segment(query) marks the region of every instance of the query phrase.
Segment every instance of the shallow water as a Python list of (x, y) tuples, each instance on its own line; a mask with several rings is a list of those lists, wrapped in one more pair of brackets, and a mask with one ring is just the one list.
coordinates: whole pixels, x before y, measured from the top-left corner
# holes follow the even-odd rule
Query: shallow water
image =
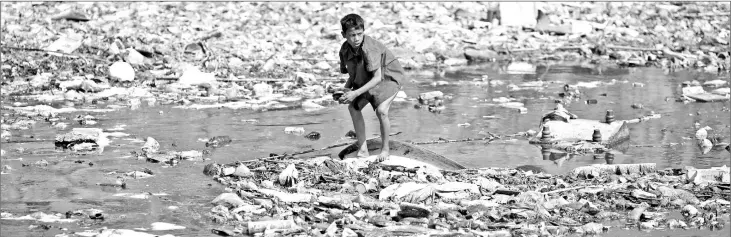
[[(348, 141), (344, 134), (353, 128), (346, 107), (342, 105), (311, 112), (296, 110), (259, 112), (248, 110), (215, 109), (189, 110), (145, 103), (135, 110), (126, 109), (105, 113), (88, 113), (100, 119), (98, 125), (88, 126), (109, 129), (122, 125), (128, 137), (114, 138), (102, 154), (76, 155), (54, 150), (52, 139), (60, 132), (40, 121), (30, 130), (13, 130), (13, 139), (47, 139), (52, 141), (27, 143), (3, 143), (1, 148), (7, 152), (1, 163), (13, 167), (10, 173), (2, 175), (2, 211), (21, 214), (37, 211), (63, 212), (84, 208), (96, 208), (105, 211), (106, 221), (84, 223), (89, 228), (149, 228), (150, 223), (160, 221), (186, 226), (185, 230), (163, 231), (155, 233), (194, 236), (209, 235), (212, 226), (206, 215), (212, 206), (208, 202), (225, 190), (215, 182), (202, 174), (202, 166), (213, 161), (223, 163), (322, 147)], [(725, 150), (715, 150), (703, 155), (693, 139), (695, 122), (713, 127), (711, 133), (722, 134), (728, 140), (730, 119), (729, 102), (701, 103), (686, 103), (674, 102), (681, 92), (678, 86), (682, 81), (724, 79), (729, 77), (695, 72), (667, 73), (660, 69), (608, 68), (587, 64), (537, 66), (534, 74), (509, 74), (506, 65), (489, 64), (447, 69), (442, 76), (432, 70), (413, 73), (405, 87), (406, 94), (413, 98), (422, 92), (437, 90), (454, 95), (453, 99), (445, 101), (446, 109), (440, 114), (429, 113), (425, 108), (415, 110), (413, 101), (393, 103), (390, 113), (393, 132), (402, 132), (392, 138), (403, 141), (428, 141), (440, 138), (455, 139), (484, 137), (486, 132), (503, 135), (536, 130), (541, 115), (553, 109), (564, 84), (599, 81), (616, 83), (581, 89), (582, 99), (564, 106), (581, 118), (602, 120), (607, 109), (614, 110), (616, 119), (631, 119), (646, 115), (651, 111), (662, 114), (662, 118), (633, 125), (630, 129), (631, 138), (625, 148), (615, 153), (613, 163), (657, 163), (658, 168), (692, 166), (703, 168), (728, 164), (731, 157)], [(470, 168), (491, 166), (498, 167), (538, 166), (550, 173), (563, 173), (579, 166), (608, 162), (602, 157), (595, 159), (593, 155), (569, 156), (553, 160), (543, 160), (540, 148), (529, 144), (526, 138), (494, 141), (491, 145), (481, 142), (423, 145), (423, 147), (450, 158)], [(203, 139), (226, 134), (234, 140), (232, 144), (212, 151), (209, 161), (199, 162), (184, 161), (172, 168), (133, 159), (129, 154), (141, 147), (146, 137), (154, 137), (161, 145), (161, 150), (201, 150), (205, 148)], [(58, 228), (28, 230), (31, 222), (2, 220), (1, 236), (34, 236), (58, 233)], [(127, 180), (128, 188), (123, 190), (95, 185), (111, 182), (120, 174), (109, 174), (114, 171), (125, 172), (149, 168), (156, 174), (153, 178)], [(641, 236), (685, 236), (691, 232), (661, 231), (647, 233), (615, 228), (609, 235)], [(525, 104), (529, 112), (521, 115), (517, 110), (496, 106), (492, 98), (514, 97)], [(284, 128), (293, 124), (309, 131), (321, 132), (321, 138), (315, 142), (300, 135), (284, 134)], [(368, 136), (376, 136), (379, 132), (377, 118), (369, 106), (364, 111)], [(534, 81), (549, 82), (542, 89), (510, 91), (507, 85)], [(505, 81), (504, 85), (492, 86), (488, 83), (476, 84), (471, 81), (488, 74), (489, 79)], [(139, 193), (169, 194), (140, 199), (113, 195), (122, 193)], [(693, 231), (697, 235), (725, 236), (727, 231)], [(48, 167), (21, 166), (41, 159), (49, 161)], [(644, 109), (632, 109), (631, 104), (643, 103)], [(432, 86), (435, 81), (446, 81), (448, 85)], [(598, 104), (584, 104), (586, 99), (596, 99)], [(76, 229), (78, 225), (52, 224)], [(644, 83), (643, 87), (633, 87), (634, 82)], [(83, 113), (63, 114), (70, 118)], [(83, 125), (71, 124), (66, 130)], [(178, 210), (169, 210), (168, 206), (178, 206)], [(457, 126), (469, 122), (467, 127)]]

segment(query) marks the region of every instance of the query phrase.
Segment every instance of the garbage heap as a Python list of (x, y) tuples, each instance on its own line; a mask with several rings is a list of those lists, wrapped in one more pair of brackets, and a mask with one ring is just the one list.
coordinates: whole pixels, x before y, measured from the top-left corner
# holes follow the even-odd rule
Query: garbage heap
[[(406, 2), (342, 3), (335, 2), (319, 3), (198, 3), (124, 3), (100, 2), (85, 3), (3, 3), (2, 34), (3, 91), (7, 94), (27, 94), (31, 91), (61, 89), (62, 93), (45, 93), (49, 98), (70, 91), (75, 92), (57, 99), (81, 100), (91, 93), (107, 92), (89, 101), (121, 94), (134, 96), (144, 92), (115, 89), (118, 81), (120, 87), (162, 88), (164, 92), (176, 93), (203, 90), (202, 95), (226, 95), (228, 99), (255, 96), (254, 90), (265, 93), (301, 89), (294, 80), (306, 85), (324, 84), (323, 80), (340, 79), (337, 52), (344, 41), (338, 21), (346, 13), (360, 13), (366, 20), (366, 34), (388, 45), (407, 69), (465, 65), (470, 61), (567, 61), (580, 60), (629, 66), (658, 66), (672, 69), (695, 68), (711, 72), (729, 71), (729, 2), (664, 2), (491, 3), (464, 2), (458, 3), (410, 3)], [(275, 88), (254, 89), (256, 84), (276, 84)], [(292, 84), (279, 80), (257, 80), (262, 78), (289, 79)]]
[(724, 228), (721, 217), (729, 213), (729, 167), (705, 169), (686, 168), (657, 170), (655, 164), (596, 165), (576, 168), (568, 174), (554, 175), (503, 168), (487, 168), (452, 171), (435, 170), (425, 167), (408, 169), (401, 166), (387, 166), (377, 163), (364, 163), (355, 159), (338, 160), (325, 157), (304, 160), (260, 160), (227, 164), (211, 163), (205, 167), (204, 172), (226, 187), (226, 191), (212, 201), (209, 216), (219, 227), (212, 231), (222, 235), (377, 236), (445, 236), (455, 234), (470, 236), (488, 236), (598, 234), (616, 228), (636, 228), (647, 230), (671, 228), (709, 228), (713, 230)]

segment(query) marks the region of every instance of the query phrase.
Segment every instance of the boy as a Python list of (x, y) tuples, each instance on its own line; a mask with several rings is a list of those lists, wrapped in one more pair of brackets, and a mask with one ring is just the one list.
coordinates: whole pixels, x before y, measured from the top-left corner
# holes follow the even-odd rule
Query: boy
[(369, 37), (364, 35), (364, 21), (358, 14), (349, 14), (341, 19), (342, 35), (346, 40), (341, 47), (339, 54), (340, 58), (340, 72), (350, 74), (344, 88), (352, 89), (340, 97), (341, 102), (349, 103), (349, 110), (356, 133), (357, 141), (354, 145), (358, 150), (357, 157), (366, 157), (370, 155), (366, 144), (365, 123), (361, 110), (370, 102), (379, 120), (382, 143), (381, 152), (376, 160), (380, 162), (389, 158), (389, 145), (390, 123), (388, 116), (390, 105), (397, 93), (401, 88), (400, 82), (403, 77), (403, 68), (390, 50), (381, 43)]

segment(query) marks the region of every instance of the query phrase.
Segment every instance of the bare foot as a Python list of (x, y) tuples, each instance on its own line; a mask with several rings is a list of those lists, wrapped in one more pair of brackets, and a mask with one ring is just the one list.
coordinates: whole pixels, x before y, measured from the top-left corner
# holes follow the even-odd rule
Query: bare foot
[(370, 156), (367, 145), (368, 144), (364, 142), (360, 148), (359, 149), (357, 155), (357, 157), (361, 158), (368, 157)]
[(376, 162), (380, 162), (378, 163), (385, 161), (389, 159), (390, 155), (388, 151), (382, 151), (378, 156), (376, 160)]
[(362, 158), (369, 157), (370, 155), (368, 151), (366, 150), (359, 150), (357, 154), (357, 157)]

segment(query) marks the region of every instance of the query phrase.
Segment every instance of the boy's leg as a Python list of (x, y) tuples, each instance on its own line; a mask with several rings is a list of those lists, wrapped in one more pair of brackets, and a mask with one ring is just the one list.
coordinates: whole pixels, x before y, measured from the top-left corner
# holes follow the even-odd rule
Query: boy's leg
[(359, 146), (357, 157), (366, 157), (370, 156), (367, 146), (366, 139), (365, 124), (363, 116), (361, 110), (356, 109), (354, 106), (355, 103), (351, 103), (348, 107), (354, 127), (356, 134), (357, 141), (356, 146)]
[(381, 162), (386, 160), (389, 158), (390, 152), (389, 138), (390, 130), (390, 121), (388, 116), (388, 112), (390, 108), (391, 103), (395, 98), (397, 94), (395, 92), (393, 95), (384, 101), (378, 106), (376, 110), (376, 114), (379, 120), (380, 124), (381, 137), (382, 143), (381, 152), (377, 158), (377, 162)]

